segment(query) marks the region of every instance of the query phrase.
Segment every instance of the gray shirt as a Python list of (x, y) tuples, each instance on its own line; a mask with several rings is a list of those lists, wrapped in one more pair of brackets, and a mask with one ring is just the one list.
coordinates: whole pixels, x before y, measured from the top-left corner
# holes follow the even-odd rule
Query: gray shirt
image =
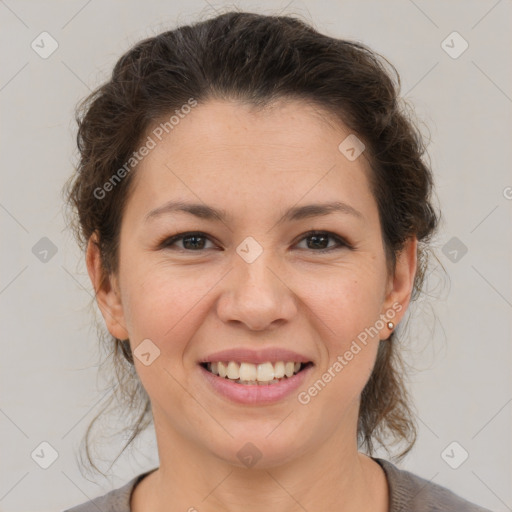
[[(384, 469), (388, 483), (389, 493), (389, 512), (490, 512), (490, 511), (467, 501), (446, 488), (426, 480), (405, 470), (401, 470), (391, 463), (383, 459), (371, 457)], [(130, 512), (130, 502), (131, 494), (137, 483), (154, 470), (154, 469), (137, 476), (123, 486), (93, 500), (67, 510), (64, 512)]]

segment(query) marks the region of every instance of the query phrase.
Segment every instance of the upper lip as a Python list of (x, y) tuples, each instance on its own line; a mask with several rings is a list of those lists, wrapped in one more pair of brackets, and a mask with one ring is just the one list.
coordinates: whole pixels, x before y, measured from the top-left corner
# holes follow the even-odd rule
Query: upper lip
[(290, 361), (303, 363), (312, 362), (311, 358), (293, 351), (276, 347), (256, 350), (251, 349), (239, 348), (225, 350), (212, 353), (201, 359), (199, 363), (226, 361), (246, 362), (256, 364), (268, 362), (278, 362), (276, 361), (290, 362)]

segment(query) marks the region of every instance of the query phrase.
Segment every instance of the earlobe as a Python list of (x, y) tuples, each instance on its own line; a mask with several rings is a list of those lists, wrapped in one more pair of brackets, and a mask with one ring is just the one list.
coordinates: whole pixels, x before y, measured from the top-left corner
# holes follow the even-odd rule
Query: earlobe
[(98, 241), (98, 237), (95, 232), (89, 239), (86, 254), (86, 262), (88, 273), (94, 288), (96, 300), (110, 334), (116, 338), (123, 340), (129, 338), (128, 333), (125, 327), (124, 314), (119, 291), (115, 276), (106, 275), (102, 262)]
[[(384, 308), (381, 314), (386, 316), (385, 320), (386, 324), (381, 334), (381, 339), (387, 339), (391, 333), (396, 327), (407, 311), (412, 294), (417, 267), (417, 238), (414, 236), (407, 240), (402, 250), (397, 256), (394, 276), (390, 277), (387, 296), (384, 302)], [(394, 324), (391, 329), (387, 324), (390, 320)], [(387, 314), (392, 311), (391, 315)]]

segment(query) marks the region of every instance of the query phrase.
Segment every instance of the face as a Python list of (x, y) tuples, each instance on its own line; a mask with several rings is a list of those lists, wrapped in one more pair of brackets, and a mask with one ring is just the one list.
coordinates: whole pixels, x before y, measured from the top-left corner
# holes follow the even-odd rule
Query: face
[[(218, 461), (243, 467), (247, 453), (259, 459), (259, 468), (288, 463), (308, 453), (329, 455), (335, 444), (337, 450), (352, 450), (355, 445), (359, 399), (374, 366), (379, 340), (389, 338), (388, 319), (397, 324), (407, 308), (416, 265), (416, 242), (412, 240), (398, 259), (395, 275), (388, 275), (376, 201), (370, 192), (365, 154), (351, 162), (337, 147), (351, 132), (317, 109), (292, 100), (282, 100), (263, 111), (237, 102), (214, 101), (199, 105), (150, 151), (138, 166), (121, 225), (118, 271), (106, 288), (97, 289), (98, 300), (110, 332), (119, 339), (130, 339), (139, 378), (150, 397), (160, 449), (200, 456), (203, 464)], [(275, 384), (241, 384), (213, 374), (201, 363), (224, 361), (231, 376), (252, 380), (281, 376)], [(98, 257), (90, 243), (88, 265), (93, 282), (98, 282)], [(296, 376), (282, 376), (289, 363), (303, 362)], [(179, 201), (183, 209), (170, 205)], [(324, 208), (331, 203), (339, 208)]]

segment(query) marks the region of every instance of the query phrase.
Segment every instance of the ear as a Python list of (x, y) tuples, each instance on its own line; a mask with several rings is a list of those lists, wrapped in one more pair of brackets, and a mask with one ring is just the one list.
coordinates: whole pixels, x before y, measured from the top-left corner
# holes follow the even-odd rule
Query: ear
[(124, 313), (117, 282), (117, 278), (113, 275), (107, 275), (103, 267), (98, 241), (97, 233), (94, 233), (89, 239), (87, 248), (86, 257), (87, 270), (95, 291), (96, 301), (111, 335), (118, 339), (124, 340), (128, 338), (128, 333), (125, 327)]
[(410, 238), (406, 241), (402, 250), (397, 256), (394, 275), (390, 276), (388, 280), (385, 299), (381, 313), (381, 317), (386, 324), (381, 331), (381, 339), (388, 339), (392, 331), (387, 326), (388, 321), (393, 322), (396, 327), (405, 314), (409, 305), (413, 289), (417, 266), (417, 239), (415, 236)]

